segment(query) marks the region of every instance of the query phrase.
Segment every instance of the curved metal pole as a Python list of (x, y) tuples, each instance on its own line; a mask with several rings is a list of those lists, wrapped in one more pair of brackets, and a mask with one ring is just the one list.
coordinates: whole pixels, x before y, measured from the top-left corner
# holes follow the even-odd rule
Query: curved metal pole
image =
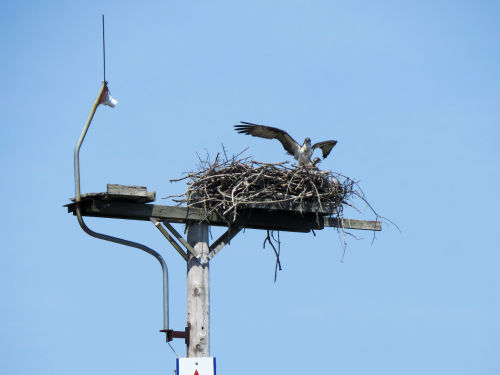
[(168, 331), (169, 327), (168, 294), (168, 269), (166, 264), (161, 255), (152, 249), (144, 245), (131, 241), (95, 232), (88, 227), (83, 220), (80, 209), (77, 205), (76, 214), (81, 228), (88, 234), (96, 238), (139, 249), (147, 253), (152, 255), (157, 259), (161, 266), (163, 275), (163, 329)]
[(101, 101), (102, 97), (106, 94), (107, 88), (107, 82), (103, 81), (97, 97), (94, 103), (90, 114), (80, 136), (74, 151), (74, 167), (75, 189), (75, 194), (76, 202), (80, 202), (81, 198), (80, 189), (80, 176), (79, 159), (79, 155), (80, 149), (94, 115), (97, 108)]
[(98, 106), (106, 95), (108, 90), (106, 81), (104, 81), (101, 86), (99, 93), (93, 105), (91, 112), (83, 129), (74, 151), (75, 185), (76, 194), (75, 198), (76, 206), (76, 214), (81, 228), (88, 234), (96, 238), (139, 249), (154, 256), (159, 262), (161, 266), (163, 275), (163, 326), (164, 330), (169, 330), (168, 294), (168, 269), (164, 260), (160, 254), (148, 247), (139, 243), (99, 233), (92, 230), (87, 226), (83, 220), (79, 204), (81, 200), (80, 183), (79, 154), (80, 149), (96, 110)]

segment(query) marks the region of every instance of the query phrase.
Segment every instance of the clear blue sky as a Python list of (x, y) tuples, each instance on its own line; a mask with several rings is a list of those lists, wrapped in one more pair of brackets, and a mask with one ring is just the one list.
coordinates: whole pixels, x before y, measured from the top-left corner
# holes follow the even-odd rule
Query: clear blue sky
[[(107, 38), (107, 76), (113, 96), (120, 101), (115, 109), (99, 107), (82, 152), (82, 192), (104, 191), (107, 183), (143, 185), (163, 196), (184, 191), (184, 185), (167, 182), (196, 167), (198, 153), (215, 155), (224, 143), (231, 153), (245, 149), (258, 160), (278, 162), (288, 159), (277, 143), (236, 134), (231, 126), (242, 119), (284, 128), (297, 139), (336, 139), (339, 143), (322, 166), (359, 180), (371, 203), (402, 229), (386, 226), (371, 245), (371, 233), (358, 233), (363, 239), (350, 239), (344, 263), (339, 234), (332, 228), (313, 234), (281, 233), (283, 270), (273, 284), (274, 260), (271, 250), (262, 248), (264, 232), (249, 230), (239, 236), (211, 262), (211, 352), (217, 359), (219, 374), (500, 374), (500, 288), (498, 230), (500, 177), (498, 141), (500, 137), (500, 3), (493, 1), (169, 1), (139, 2), (113, 1), (2, 2), (0, 6), (0, 69), (2, 121), (0, 137), (2, 255), (0, 265), (0, 374), (171, 374), (176, 360), (161, 334), (161, 271), (155, 259), (138, 251), (90, 238), (62, 206), (74, 195), (72, 151), (102, 81), (100, 16), (106, 14)], [(94, 229), (145, 243), (163, 254), (170, 268), (172, 329), (183, 329), (186, 321), (185, 265), (152, 224), (101, 219), (87, 220)], [(183, 355), (183, 343), (175, 341), (174, 348)], [(355, 217), (373, 218), (369, 211)]]

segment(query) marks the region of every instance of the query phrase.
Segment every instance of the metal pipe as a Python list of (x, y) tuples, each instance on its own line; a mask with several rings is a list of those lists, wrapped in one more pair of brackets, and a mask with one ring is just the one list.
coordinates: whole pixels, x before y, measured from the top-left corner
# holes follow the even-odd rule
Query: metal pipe
[(79, 204), (81, 200), (80, 183), (79, 152), (94, 115), (98, 106), (106, 95), (108, 90), (106, 81), (103, 81), (97, 97), (94, 103), (88, 118), (77, 143), (74, 153), (74, 166), (76, 214), (81, 228), (88, 234), (96, 238), (139, 249), (154, 256), (159, 262), (161, 266), (163, 275), (163, 330), (169, 330), (168, 289), (168, 269), (164, 260), (160, 254), (148, 247), (139, 243), (99, 233), (92, 230), (87, 226), (83, 220)]
[(80, 149), (90, 125), (96, 110), (101, 101), (103, 95), (107, 89), (107, 82), (103, 81), (97, 97), (94, 103), (86, 123), (83, 129), (76, 146), (74, 152), (74, 167), (75, 189), (75, 193), (76, 203), (80, 202), (81, 198), (80, 189), (80, 176), (79, 159), (79, 155)]
[(163, 275), (163, 330), (169, 330), (169, 318), (168, 301), (169, 297), (168, 292), (168, 269), (166, 264), (161, 255), (152, 249), (142, 244), (112, 236), (99, 233), (91, 230), (84, 222), (81, 213), (80, 209), (77, 205), (76, 210), (76, 214), (81, 228), (88, 234), (96, 238), (139, 249), (144, 251), (149, 254), (153, 255), (157, 259), (161, 266)]

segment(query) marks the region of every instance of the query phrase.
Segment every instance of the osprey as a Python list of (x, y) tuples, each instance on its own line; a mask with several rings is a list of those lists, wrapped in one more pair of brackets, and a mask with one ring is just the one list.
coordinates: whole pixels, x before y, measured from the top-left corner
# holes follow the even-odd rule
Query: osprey
[(241, 121), (241, 124), (234, 126), (236, 131), (240, 133), (268, 139), (276, 139), (280, 141), (287, 153), (293, 156), (298, 162), (299, 166), (310, 164), (314, 165), (320, 160), (317, 157), (311, 164), (311, 158), (315, 149), (319, 147), (322, 151), (323, 160), (328, 156), (332, 148), (336, 145), (337, 141), (335, 140), (330, 140), (316, 143), (311, 146), (311, 141), (309, 137), (305, 138), (304, 143), (300, 145), (286, 132), (280, 129), (268, 126), (260, 125)]

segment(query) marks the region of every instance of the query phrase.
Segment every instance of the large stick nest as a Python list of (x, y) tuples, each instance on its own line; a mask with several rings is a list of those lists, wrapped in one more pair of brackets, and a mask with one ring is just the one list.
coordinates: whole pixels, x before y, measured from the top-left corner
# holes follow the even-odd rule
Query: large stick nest
[(170, 182), (187, 180), (188, 187), (185, 193), (176, 197), (182, 199), (173, 199), (180, 205), (204, 208), (206, 215), (216, 212), (234, 223), (240, 210), (250, 208), (267, 208), (271, 207), (275, 209), (304, 212), (313, 212), (320, 215), (332, 215), (341, 216), (343, 211), (343, 205), (348, 203), (352, 193), (356, 194), (356, 184), (353, 180), (332, 171), (323, 171), (311, 166), (290, 166), (288, 162), (276, 163), (263, 163), (247, 159), (240, 159), (236, 156), (229, 158), (218, 154), (214, 161), (206, 160), (201, 160), (197, 171), (190, 172), (183, 178), (172, 180)]
[[(299, 166), (291, 165), (287, 162), (275, 163), (264, 163), (245, 158), (239, 158), (241, 153), (228, 159), (224, 149), (224, 154), (218, 154), (212, 163), (208, 155), (205, 160), (200, 159), (198, 170), (187, 173), (183, 178), (169, 180), (173, 182), (186, 181), (188, 186), (184, 194), (165, 197), (171, 198), (180, 205), (203, 208), (206, 216), (215, 213), (226, 220), (229, 227), (235, 222), (239, 214), (249, 209), (269, 209), (308, 214), (336, 216), (342, 223), (344, 206), (348, 206), (358, 210), (352, 202), (357, 198), (366, 204), (378, 219), (383, 217), (378, 215), (366, 199), (357, 182), (338, 173), (323, 170), (310, 166)], [(269, 243), (276, 256), (276, 261), (274, 277), (276, 282), (277, 270), (281, 270), (279, 230), (276, 238), (273, 230), (268, 230), (262, 247)], [(347, 244), (346, 234), (353, 235), (342, 228), (344, 255)]]

